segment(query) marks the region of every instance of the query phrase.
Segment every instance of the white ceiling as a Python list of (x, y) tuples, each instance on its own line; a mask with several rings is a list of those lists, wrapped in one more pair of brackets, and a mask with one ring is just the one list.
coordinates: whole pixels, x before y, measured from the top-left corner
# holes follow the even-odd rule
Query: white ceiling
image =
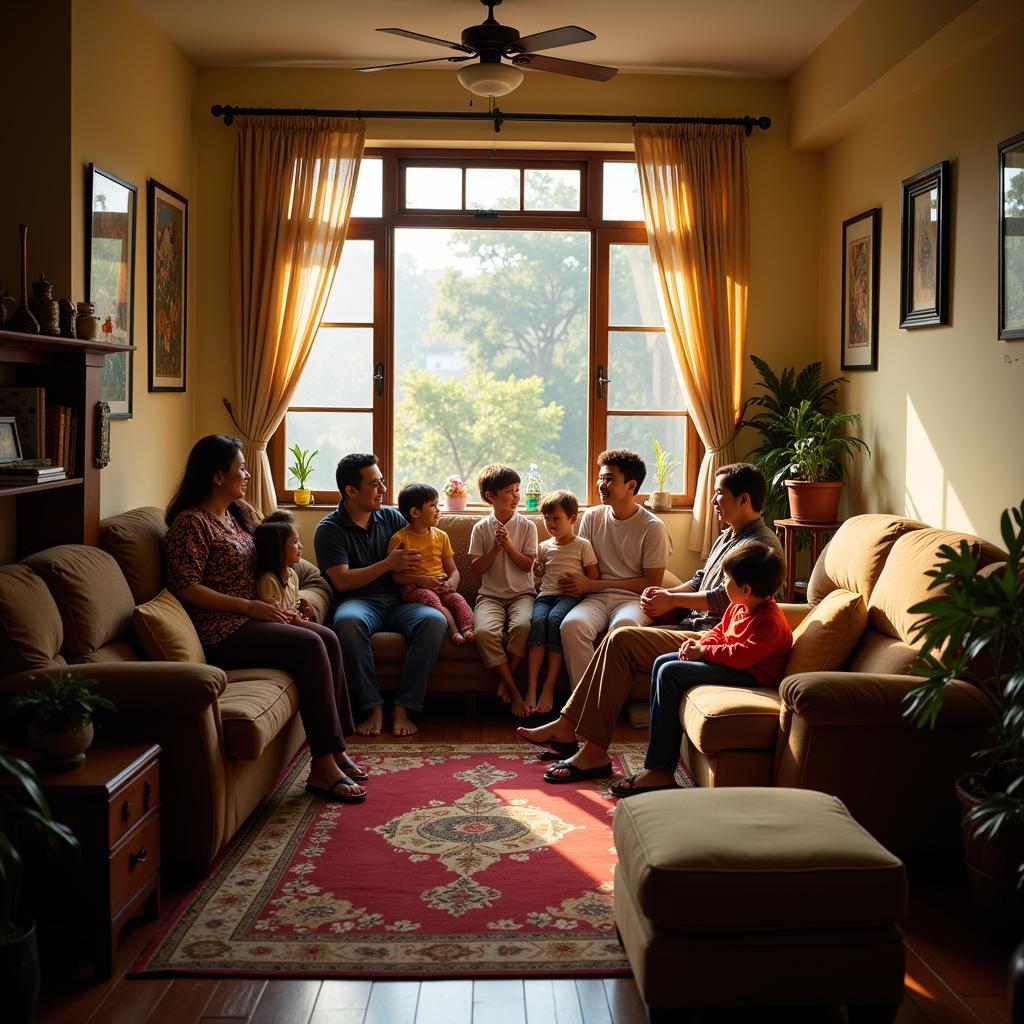
[[(856, 7), (860, 0), (507, 0), (495, 10), (495, 19), (525, 35), (573, 23), (596, 33), (597, 40), (552, 50), (552, 56), (614, 66), (625, 72), (710, 74), (775, 78), (787, 78)], [(375, 31), (376, 27), (398, 27), (458, 42), (463, 28), (484, 21), (487, 9), (475, 0), (135, 0), (136, 6), (201, 67), (258, 66), (326, 66), (349, 67), (453, 55), (453, 51)], [(443, 61), (420, 68), (450, 70), (451, 65)]]

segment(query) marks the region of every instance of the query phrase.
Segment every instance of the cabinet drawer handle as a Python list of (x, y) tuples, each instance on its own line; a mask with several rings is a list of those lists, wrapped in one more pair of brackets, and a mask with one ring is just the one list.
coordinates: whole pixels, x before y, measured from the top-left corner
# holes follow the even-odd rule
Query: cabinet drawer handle
[(121, 818), (123, 822), (127, 822), (130, 817), (130, 802), (126, 799), (123, 803), (121, 813)]
[(138, 852), (131, 852), (129, 857), (130, 865), (133, 866), (137, 863), (140, 863), (145, 861), (147, 857), (147, 848), (142, 846)]
[(152, 783), (147, 779), (144, 783), (144, 790), (143, 794), (144, 798), (144, 807), (148, 810), (152, 791)]

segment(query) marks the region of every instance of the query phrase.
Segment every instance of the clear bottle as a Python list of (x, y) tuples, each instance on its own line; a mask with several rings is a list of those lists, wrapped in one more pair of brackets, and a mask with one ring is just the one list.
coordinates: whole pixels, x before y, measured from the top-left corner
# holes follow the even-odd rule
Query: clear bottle
[(525, 509), (528, 512), (535, 512), (538, 510), (542, 493), (542, 484), (538, 472), (538, 468), (536, 463), (530, 463), (525, 489), (526, 502)]

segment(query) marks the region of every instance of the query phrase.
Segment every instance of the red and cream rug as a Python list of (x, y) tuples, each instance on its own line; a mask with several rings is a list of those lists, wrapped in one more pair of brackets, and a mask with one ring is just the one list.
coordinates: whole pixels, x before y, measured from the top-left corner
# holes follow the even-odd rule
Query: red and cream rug
[[(234, 840), (212, 876), (187, 899), (135, 965), (131, 974), (166, 974), (369, 978), (586, 976), (628, 973), (628, 963), (616, 940), (612, 911), (613, 849), (609, 779), (554, 787), (540, 779), (546, 765), (524, 744), (495, 745), (393, 744), (353, 752), (371, 772), (365, 804), (325, 803), (303, 791), (309, 752), (299, 754), (272, 795)], [(612, 754), (616, 772), (628, 775), (642, 765), (644, 746), (627, 745)], [(693, 784), (679, 771), (681, 785)]]

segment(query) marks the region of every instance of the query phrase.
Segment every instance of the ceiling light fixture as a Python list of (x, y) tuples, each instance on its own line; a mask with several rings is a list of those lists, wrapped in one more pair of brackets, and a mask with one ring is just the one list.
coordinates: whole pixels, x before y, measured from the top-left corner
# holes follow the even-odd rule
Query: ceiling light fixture
[(473, 94), (486, 97), (497, 97), (506, 95), (516, 89), (523, 82), (524, 72), (518, 68), (508, 64), (488, 62), (468, 65), (458, 70), (457, 75), (461, 85)]

